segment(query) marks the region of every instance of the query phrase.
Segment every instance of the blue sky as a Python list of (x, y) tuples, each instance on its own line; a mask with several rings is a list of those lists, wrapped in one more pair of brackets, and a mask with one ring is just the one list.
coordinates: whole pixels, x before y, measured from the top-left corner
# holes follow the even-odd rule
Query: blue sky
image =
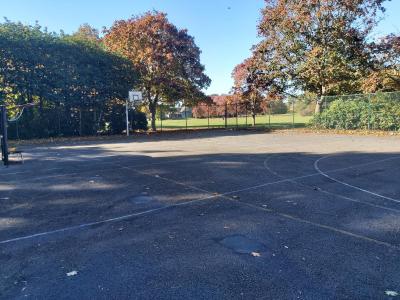
[[(88, 23), (97, 28), (107, 27), (111, 26), (114, 20), (128, 18), (133, 15), (140, 14), (146, 11), (156, 9), (167, 13), (170, 20), (180, 28), (187, 28), (202, 51), (201, 61), (206, 67), (206, 71), (213, 81), (206, 93), (228, 93), (232, 85), (230, 74), (234, 66), (249, 56), (251, 46), (257, 42), (257, 31), (256, 26), (260, 16), (260, 10), (263, 6), (263, 0), (129, 0), (116, 0), (110, 1), (94, 0), (0, 0), (0, 17), (6, 17), (13, 21), (20, 21), (27, 24), (33, 24), (36, 20), (51, 31), (58, 31), (62, 29), (67, 33), (74, 32), (81, 23)], [(374, 34), (378, 36), (393, 32), (400, 33), (400, 0), (393, 0), (385, 5), (387, 9), (383, 20)]]

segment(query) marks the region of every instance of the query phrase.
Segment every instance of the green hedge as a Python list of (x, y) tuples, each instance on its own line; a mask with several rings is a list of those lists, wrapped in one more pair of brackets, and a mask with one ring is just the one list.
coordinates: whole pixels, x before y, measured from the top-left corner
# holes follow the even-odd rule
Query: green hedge
[(361, 99), (354, 100), (348, 99), (343, 99), (335, 100), (329, 103), (328, 106), (322, 113), (315, 115), (311, 121), (311, 125), (317, 128), (334, 129), (364, 129), (383, 130), (400, 131), (400, 100), (382, 96), (383, 97), (374, 97), (370, 99), (366, 97)]
[[(74, 136), (86, 136), (102, 134), (122, 134), (126, 128), (125, 104), (111, 103), (101, 111), (89, 108), (77, 108), (64, 106), (39, 108), (37, 107), (26, 109), (18, 121), (8, 123), (8, 134), (10, 139), (25, 139)], [(132, 130), (147, 130), (147, 121), (145, 113), (130, 110), (129, 115)]]

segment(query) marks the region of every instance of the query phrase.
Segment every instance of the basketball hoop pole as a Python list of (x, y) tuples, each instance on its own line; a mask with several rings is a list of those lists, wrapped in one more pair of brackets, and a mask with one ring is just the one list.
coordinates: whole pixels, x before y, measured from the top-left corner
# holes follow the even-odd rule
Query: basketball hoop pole
[(127, 98), (126, 103), (126, 133), (128, 137), (129, 135), (129, 120), (128, 111), (129, 113), (128, 108), (128, 102), (129, 102)]
[(136, 91), (132, 90), (130, 91), (129, 91), (127, 100), (126, 101), (126, 132), (128, 137), (129, 135), (129, 118), (128, 114), (129, 108), (128, 106), (130, 102), (132, 105), (133, 110), (135, 110), (135, 104), (142, 100), (142, 94), (140, 91)]
[(8, 166), (8, 145), (7, 126), (7, 117), (6, 106), (0, 106), (1, 110), (1, 142), (2, 158), (5, 166)]

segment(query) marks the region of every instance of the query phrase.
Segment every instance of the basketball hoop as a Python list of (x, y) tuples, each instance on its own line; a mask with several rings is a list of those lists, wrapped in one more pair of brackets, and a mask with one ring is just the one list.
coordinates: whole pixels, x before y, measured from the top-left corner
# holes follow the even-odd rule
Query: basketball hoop
[(129, 115), (128, 117), (129, 111), (129, 103), (134, 109), (137, 105), (138, 106), (142, 104), (143, 97), (142, 99), (142, 92), (133, 90), (131, 90), (130, 92), (129, 90), (128, 98), (126, 102), (126, 133), (128, 137), (129, 135)]
[(134, 106), (137, 106), (141, 104), (143, 99), (142, 94), (142, 92), (138, 91), (137, 91), (131, 90), (133, 91), (129, 91), (129, 99), (130, 103)]

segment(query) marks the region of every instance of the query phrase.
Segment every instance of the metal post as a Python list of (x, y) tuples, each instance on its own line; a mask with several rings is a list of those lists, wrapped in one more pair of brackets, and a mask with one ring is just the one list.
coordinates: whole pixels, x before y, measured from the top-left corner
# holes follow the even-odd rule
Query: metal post
[(372, 129), (370, 128), (371, 126), (370, 127), (371, 123), (371, 94), (368, 94), (368, 123), (367, 127), (368, 125), (368, 130)]
[(208, 117), (208, 130), (210, 127), (210, 105), (207, 105)]
[(238, 128), (238, 105), (236, 101), (236, 128)]
[(187, 117), (187, 110), (186, 112), (187, 108), (185, 104), (184, 108), (185, 116), (185, 122), (186, 132), (188, 129), (188, 127), (187, 120), (188, 122)]
[(246, 129), (248, 125), (247, 117), (248, 113), (248, 105), (249, 104), (245, 103), (245, 117)]
[(271, 108), (272, 110), (271, 103), (272, 105), (271, 101), (268, 106), (268, 114), (269, 122), (268, 120), (269, 128), (271, 128)]
[(163, 127), (163, 122), (162, 124), (163, 118), (163, 106), (161, 103), (160, 108), (160, 129), (162, 133)]
[(9, 163), (8, 156), (9, 152), (8, 151), (8, 145), (7, 126), (7, 117), (6, 108), (5, 106), (1, 106), (1, 142), (2, 158), (5, 166), (8, 166), (8, 161)]
[(129, 136), (129, 123), (128, 108), (128, 100), (126, 100), (126, 112), (125, 110), (126, 116), (126, 135)]
[(227, 121), (228, 111), (227, 113), (228, 106), (226, 102), (225, 104), (225, 128), (227, 128)]
[(292, 100), (292, 126), (294, 129), (295, 125), (295, 109), (294, 100)]
[[(326, 97), (322, 96), (323, 100), (323, 104), (322, 108), (323, 106), (323, 111), (321, 112), (326, 111), (327, 105)], [(327, 123), (328, 119), (328, 115), (326, 113), (325, 116), (325, 124), (327, 125), (325, 125), (328, 129), (329, 127), (329, 125)]]

